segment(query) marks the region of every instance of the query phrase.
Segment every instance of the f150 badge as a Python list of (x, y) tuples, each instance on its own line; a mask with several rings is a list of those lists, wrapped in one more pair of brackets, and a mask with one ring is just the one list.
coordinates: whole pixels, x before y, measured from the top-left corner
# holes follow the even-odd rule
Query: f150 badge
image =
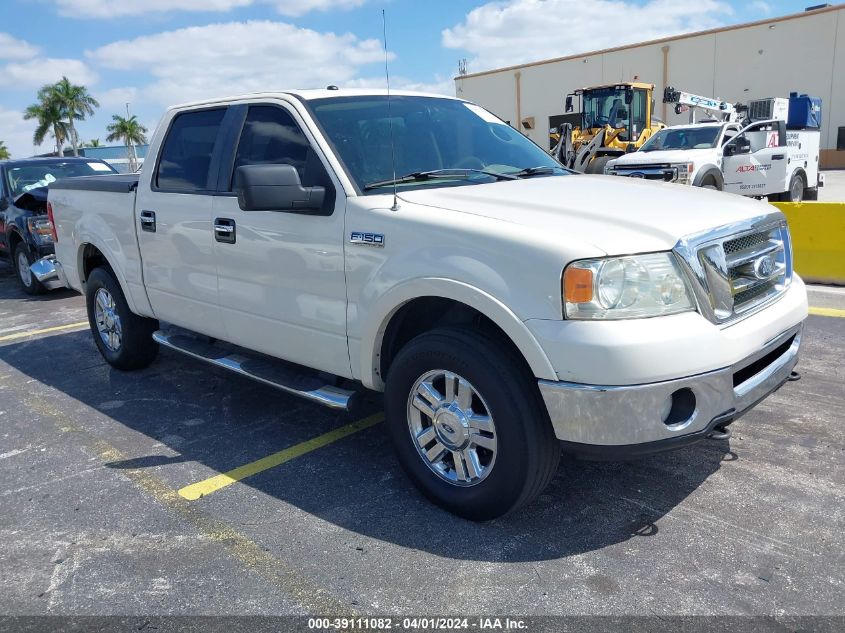
[(351, 231), (350, 243), (378, 247), (384, 247), (385, 235), (377, 233), (359, 232)]

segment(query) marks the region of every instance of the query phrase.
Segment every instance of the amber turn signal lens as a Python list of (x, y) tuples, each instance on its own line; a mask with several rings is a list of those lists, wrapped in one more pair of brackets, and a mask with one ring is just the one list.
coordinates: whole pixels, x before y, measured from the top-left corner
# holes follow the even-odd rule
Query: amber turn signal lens
[(564, 277), (564, 297), (567, 303), (582, 303), (591, 301), (593, 297), (593, 272), (588, 269), (573, 267), (568, 267), (565, 272)]

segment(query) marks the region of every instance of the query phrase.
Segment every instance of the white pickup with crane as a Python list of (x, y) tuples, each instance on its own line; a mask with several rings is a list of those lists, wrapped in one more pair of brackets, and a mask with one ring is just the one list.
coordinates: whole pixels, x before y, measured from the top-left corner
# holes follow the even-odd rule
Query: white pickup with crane
[[(793, 93), (789, 98), (772, 98), (755, 100), (743, 105), (675, 90), (668, 86), (664, 93), (664, 103), (674, 103), (676, 113), (690, 111), (690, 123), (666, 128), (656, 133), (638, 150), (610, 161), (605, 168), (605, 174), (686, 184), (773, 200), (799, 201), (817, 199), (819, 187), (825, 183), (818, 170), (819, 160), (821, 108), (819, 100)], [(696, 114), (702, 109), (713, 118), (696, 122)]]

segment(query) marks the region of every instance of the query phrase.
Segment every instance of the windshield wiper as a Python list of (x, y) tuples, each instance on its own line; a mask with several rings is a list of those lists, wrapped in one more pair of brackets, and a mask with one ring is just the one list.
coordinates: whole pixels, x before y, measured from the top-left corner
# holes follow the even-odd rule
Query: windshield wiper
[(518, 178), (522, 178), (531, 177), (537, 175), (544, 175), (554, 173), (555, 170), (566, 171), (562, 168), (553, 166), (539, 166), (535, 167), (531, 167), (525, 168), (516, 172), (508, 172), (508, 175)]
[(481, 169), (463, 168), (451, 168), (447, 169), (442, 169), (414, 172), (392, 179), (368, 183), (363, 188), (365, 191), (395, 184), (424, 181), (434, 179), (453, 179), (463, 177), (467, 179), (472, 175), (477, 174), (481, 174), (492, 177), (498, 180), (515, 180), (518, 176), (507, 173), (489, 171)]

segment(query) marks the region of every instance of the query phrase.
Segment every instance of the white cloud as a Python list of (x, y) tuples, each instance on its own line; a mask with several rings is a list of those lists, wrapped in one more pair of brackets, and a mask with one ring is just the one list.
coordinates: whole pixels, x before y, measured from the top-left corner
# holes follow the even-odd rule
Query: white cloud
[(274, 4), (280, 14), (288, 16), (299, 16), (312, 11), (316, 11), (341, 10), (355, 8), (364, 4), (368, 0), (268, 0)]
[[(401, 76), (391, 77), (390, 86), (392, 90), (402, 90), (455, 96), (455, 84), (452, 78), (445, 78), (438, 74), (432, 82), (415, 81)], [(385, 88), (385, 77), (381, 75), (352, 79), (339, 87), (354, 89), (358, 88), (363, 89), (376, 88), (381, 89)]]
[(178, 11), (191, 12), (225, 12), (259, 3), (273, 5), (281, 15), (298, 16), (313, 11), (322, 11), (353, 8), (363, 4), (368, 0), (147, 0), (143, 1), (127, 0), (54, 0), (60, 14), (69, 17), (100, 18), (104, 19), (134, 15), (148, 15), (152, 13)]
[(43, 85), (57, 81), (66, 76), (74, 83), (90, 86), (98, 81), (98, 76), (83, 61), (75, 59), (43, 58), (35, 58), (27, 61), (9, 63), (0, 69), (0, 85), (16, 88), (37, 88)]
[(378, 40), (361, 40), (351, 34), (321, 33), (280, 22), (252, 21), (227, 23), (187, 28), (116, 42), (86, 53), (91, 61), (111, 69), (149, 73), (154, 77), (152, 83), (139, 87), (139, 97), (164, 105), (196, 99), (275, 89), (321, 87), (330, 84), (344, 85), (357, 76), (359, 69), (369, 64), (383, 62), (383, 49)]
[(770, 4), (763, 0), (755, 0), (750, 4), (750, 8), (764, 16), (772, 15), (773, 10)]
[[(21, 112), (5, 109), (0, 106), (0, 138), (5, 144), (14, 158), (33, 156), (33, 147), (32, 138), (36, 122), (24, 120)], [(37, 153), (45, 153), (51, 150), (51, 139), (46, 139), (44, 144)]]
[(93, 94), (103, 108), (124, 107), (127, 102), (131, 103), (137, 100), (138, 96), (138, 89), (135, 87), (117, 87)]
[(467, 50), (474, 57), (470, 62), (469, 71), (473, 72), (525, 62), (575, 54), (719, 26), (733, 11), (729, 5), (718, 0), (699, 0), (694, 3), (677, 2), (673, 0), (650, 0), (642, 4), (620, 0), (509, 0), (489, 2), (470, 11), (462, 23), (442, 31), (442, 45), (447, 48)]
[(0, 59), (15, 60), (28, 59), (38, 54), (39, 49), (25, 41), (16, 38), (6, 33), (0, 32)]

